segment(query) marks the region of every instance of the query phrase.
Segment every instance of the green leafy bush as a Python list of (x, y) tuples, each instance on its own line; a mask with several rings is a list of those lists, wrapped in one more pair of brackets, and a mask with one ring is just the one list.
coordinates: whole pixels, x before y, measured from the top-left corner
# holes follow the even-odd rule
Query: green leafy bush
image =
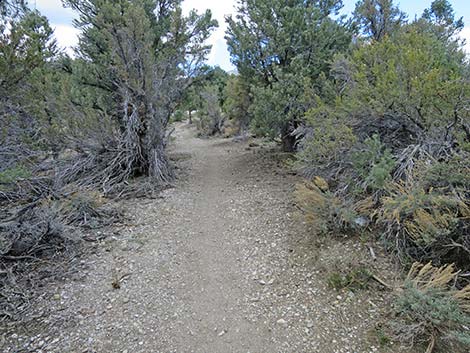
[(364, 142), (364, 149), (353, 153), (352, 158), (354, 167), (359, 176), (362, 178), (364, 187), (365, 189), (370, 188), (374, 190), (379, 189), (383, 189), (388, 181), (390, 181), (392, 172), (395, 166), (395, 160), (390, 150), (388, 149), (382, 144), (378, 135), (374, 134), (372, 138), (367, 138)]
[(347, 125), (331, 108), (319, 102), (319, 106), (308, 111), (305, 118), (310, 127), (305, 136), (301, 144), (301, 148), (297, 156), (297, 161), (296, 165), (301, 169), (307, 169), (311, 168), (320, 169), (325, 168), (338, 161), (343, 159), (345, 154), (347, 154), (357, 140), (357, 138), (354, 134), (352, 128)]

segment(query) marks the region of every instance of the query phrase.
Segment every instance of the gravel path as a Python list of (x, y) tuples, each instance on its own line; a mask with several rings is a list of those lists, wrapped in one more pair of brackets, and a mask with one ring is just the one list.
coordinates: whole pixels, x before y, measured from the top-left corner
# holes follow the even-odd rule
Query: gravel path
[(181, 125), (176, 129), (176, 142), (172, 151), (183, 171), (174, 188), (166, 190), (156, 199), (126, 201), (124, 205), (132, 221), (115, 236), (102, 243), (103, 250), (86, 259), (87, 269), (82, 278), (57, 285), (53, 293), (47, 293), (39, 300), (38, 307), (47, 307), (50, 313), (33, 332), (26, 330), (10, 334), (3, 352), (185, 352), (217, 353), (234, 352), (291, 352), (350, 353), (387, 351), (371, 344), (370, 335), (387, 295), (380, 292), (339, 293), (328, 288), (325, 282), (325, 271), (332, 259), (338, 263), (349, 257), (366, 258), (369, 250), (358, 242), (335, 242), (318, 245), (315, 237), (305, 234), (305, 226), (295, 216), (292, 195), (296, 178), (286, 172), (278, 155), (266, 147), (248, 147), (248, 143), (222, 139), (196, 139), (194, 129)]

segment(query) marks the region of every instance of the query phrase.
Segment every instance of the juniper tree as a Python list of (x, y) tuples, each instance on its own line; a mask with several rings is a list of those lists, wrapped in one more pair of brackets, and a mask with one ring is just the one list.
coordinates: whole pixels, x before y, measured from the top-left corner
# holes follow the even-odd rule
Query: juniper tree
[(27, 9), (27, 1), (25, 0), (2, 0), (0, 3), (0, 15), (1, 21), (3, 21), (8, 18), (14, 18), (25, 12)]
[(354, 23), (362, 33), (364, 35), (377, 41), (381, 40), (386, 35), (392, 33), (401, 27), (406, 21), (406, 14), (393, 4), (393, 0), (361, 0), (356, 5), (353, 15)]
[(238, 126), (238, 133), (241, 133), (248, 129), (251, 119), (252, 119), (250, 109), (252, 102), (252, 98), (250, 92), (250, 85), (238, 75), (231, 75), (227, 82), (224, 92), (225, 99), (223, 108), (229, 119), (234, 119)]
[[(53, 32), (46, 18), (35, 11), (31, 11), (21, 7), (20, 1), (18, 7), (11, 4), (3, 4), (1, 19), (0, 34), (0, 172), (6, 168), (10, 168), (30, 154), (33, 147), (37, 148), (41, 141), (46, 112), (41, 107), (47, 96), (47, 92), (37, 88), (44, 79), (50, 63), (57, 54), (56, 44), (52, 37)], [(11, 17), (14, 13), (15, 17)]]
[[(259, 130), (274, 137), (281, 135), (284, 150), (291, 151), (295, 148), (295, 139), (292, 135), (293, 130), (297, 127), (309, 104), (301, 99), (306, 87), (316, 87), (329, 67), (328, 62), (334, 53), (344, 50), (351, 40), (344, 27), (330, 16), (336, 14), (341, 6), (341, 1), (337, 0), (322, 1), (312, 0), (308, 1), (298, 0), (283, 2), (271, 0), (240, 0), (236, 17), (227, 17), (228, 27), (226, 37), (229, 51), (241, 77), (251, 84), (254, 98), (253, 107), (253, 125)], [(319, 94), (320, 86), (315, 88)]]
[[(167, 181), (172, 177), (165, 151), (167, 140), (166, 130), (169, 119), (189, 81), (188, 77), (194, 76), (201, 67), (210, 47), (204, 44), (216, 22), (212, 20), (210, 10), (201, 16), (193, 11), (187, 17), (183, 16), (179, 0), (162, 1), (156, 0), (115, 1), (81, 0), (67, 0), (66, 4), (78, 12), (80, 17), (75, 24), (82, 30), (77, 51), (77, 61), (74, 74), (79, 85), (87, 88), (80, 93), (87, 96), (85, 104), (89, 112), (104, 122), (112, 122), (114, 145), (104, 147), (116, 151), (117, 156), (111, 160), (106, 161), (102, 167), (107, 175), (103, 175), (109, 185), (122, 181), (133, 175), (147, 175), (158, 181)], [(90, 170), (90, 164), (84, 164), (82, 168)]]
[(446, 0), (434, 0), (428, 9), (425, 9), (421, 17), (416, 21), (416, 25), (420, 27), (422, 31), (427, 32), (435, 36), (447, 45), (448, 49), (452, 51), (458, 50), (458, 49), (465, 41), (458, 35), (464, 27), (463, 17), (456, 18), (454, 11), (450, 3)]
[[(192, 111), (198, 111), (198, 113), (206, 112), (213, 109), (220, 110), (224, 103), (225, 97), (224, 90), (228, 79), (228, 75), (224, 70), (217, 66), (213, 67), (206, 65), (202, 67), (199, 73), (191, 78), (191, 84), (184, 92), (182, 101), (179, 108), (187, 112), (188, 112), (189, 123), (192, 123)], [(213, 108), (207, 106), (208, 104), (215, 104), (218, 106)], [(213, 134), (209, 131), (205, 132), (209, 134)], [(210, 103), (205, 98), (209, 98)], [(215, 132), (219, 132), (217, 128)], [(201, 118), (200, 113), (199, 116)]]

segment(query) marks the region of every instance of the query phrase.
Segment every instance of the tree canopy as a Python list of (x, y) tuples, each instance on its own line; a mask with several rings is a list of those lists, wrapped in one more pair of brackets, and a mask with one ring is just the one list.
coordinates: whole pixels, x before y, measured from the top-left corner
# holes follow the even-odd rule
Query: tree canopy
[(292, 135), (308, 105), (302, 99), (305, 84), (320, 85), (323, 76), (328, 70), (330, 58), (336, 53), (347, 48), (350, 42), (350, 37), (344, 25), (332, 19), (331, 15), (336, 14), (341, 6), (341, 1), (296, 1), (282, 2), (266, 0), (262, 1), (243, 0), (239, 2), (238, 13), (235, 17), (227, 17), (228, 29), (226, 35), (228, 47), (239, 74), (253, 86), (253, 125), (260, 130), (273, 136), (280, 134), (284, 142), (284, 150), (291, 150), (295, 149), (295, 140)]

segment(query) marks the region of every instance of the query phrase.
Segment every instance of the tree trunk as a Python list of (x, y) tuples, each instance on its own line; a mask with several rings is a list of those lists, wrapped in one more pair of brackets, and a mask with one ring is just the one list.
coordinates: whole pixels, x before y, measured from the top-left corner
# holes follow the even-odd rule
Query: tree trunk
[(139, 135), (137, 148), (133, 152), (136, 156), (134, 160), (135, 162), (134, 170), (139, 175), (144, 175), (153, 179), (158, 183), (166, 183), (173, 179), (173, 172), (166, 154), (165, 147), (165, 138), (164, 131), (157, 127), (153, 127), (152, 131), (146, 130)]
[(189, 119), (188, 123), (191, 124), (193, 123), (192, 118), (192, 110), (187, 111), (189, 112)]
[(125, 143), (125, 147), (123, 152), (126, 156), (124, 166), (127, 177), (144, 175), (150, 177), (158, 182), (167, 182), (171, 180), (173, 176), (171, 168), (165, 152), (166, 142), (166, 131), (161, 119), (158, 118), (154, 107), (150, 102), (142, 101), (142, 97), (134, 97), (126, 92), (124, 101), (125, 111), (126, 131), (124, 139)]
[(144, 163), (148, 166), (147, 175), (159, 183), (165, 183), (173, 179), (173, 172), (166, 154), (165, 148), (166, 150), (167, 139), (165, 125), (161, 118), (158, 118), (158, 114), (154, 107), (151, 103), (147, 103), (146, 108), (145, 123), (149, 126), (145, 130), (145, 135), (143, 139), (145, 152), (143, 154), (145, 157)]
[(287, 152), (292, 153), (290, 152), (295, 152), (296, 148), (296, 140), (295, 136), (292, 135), (292, 130), (291, 132), (290, 124), (286, 124), (282, 129), (281, 132), (282, 148), (283, 152)]

